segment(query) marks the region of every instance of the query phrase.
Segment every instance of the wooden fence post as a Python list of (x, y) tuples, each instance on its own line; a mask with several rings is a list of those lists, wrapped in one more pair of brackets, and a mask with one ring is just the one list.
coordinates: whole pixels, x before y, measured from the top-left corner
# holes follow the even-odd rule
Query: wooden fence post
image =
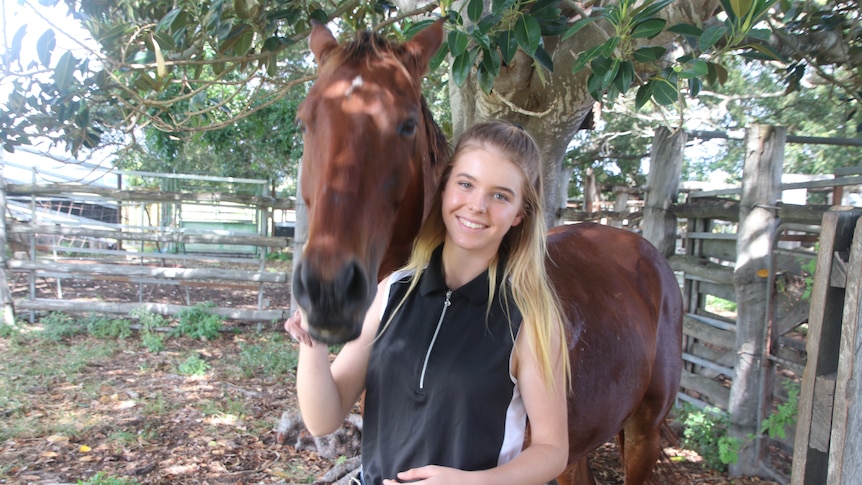
[[(808, 359), (803, 373), (799, 401), (791, 477), (793, 485), (817, 485), (825, 483), (850, 483), (859, 475), (859, 457), (850, 456), (851, 449), (858, 448), (858, 433), (845, 433), (849, 425), (858, 426), (859, 400), (857, 391), (847, 387), (847, 377), (859, 378), (852, 359), (854, 350), (850, 348), (851, 342), (855, 340), (858, 354), (859, 334), (855, 331), (844, 332), (842, 328), (850, 316), (858, 322), (860, 256), (862, 209), (837, 208), (824, 214), (810, 309), (806, 344)], [(843, 459), (854, 458), (856, 473), (846, 476), (844, 482), (827, 479), (834, 460), (839, 463), (843, 452)], [(851, 265), (845, 263), (850, 244), (858, 254), (851, 256)], [(844, 381), (839, 392), (836, 386), (840, 374)], [(846, 363), (838, 362), (843, 357)], [(856, 237), (852, 236), (856, 226)], [(845, 447), (845, 441), (852, 443)], [(852, 267), (855, 274), (850, 273)]]
[(668, 211), (676, 201), (681, 173), (683, 154), (687, 136), (683, 129), (672, 132), (666, 127), (660, 127), (656, 132), (652, 146), (644, 207), (643, 236), (657, 247), (659, 251), (667, 257), (674, 256), (676, 245), (677, 217)]
[(6, 187), (5, 178), (3, 172), (2, 154), (0, 154), (0, 217), (2, 217), (2, 221), (0, 221), (0, 311), (2, 311), (2, 318), (0, 318), (0, 325), (5, 325), (12, 326), (15, 324), (14, 311), (12, 304), (12, 298), (8, 283), (8, 278), (6, 270), (6, 265), (7, 261), (6, 254), (7, 243), (6, 222), (7, 205), (6, 196)]
[(862, 371), (859, 366), (862, 361), (862, 334), (859, 330), (860, 315), (862, 317), (862, 220), (857, 220), (847, 268), (846, 293), (843, 312), (834, 405), (832, 419), (832, 437), (830, 441), (829, 460), (827, 483), (846, 485), (859, 483), (862, 472), (862, 437), (859, 432), (862, 427), (862, 386)]
[(757, 439), (752, 447), (748, 437), (759, 432), (758, 416), (762, 415), (767, 403), (759, 398), (770, 363), (765, 357), (765, 338), (769, 311), (766, 305), (768, 300), (767, 275), (771, 256), (772, 236), (777, 224), (777, 203), (780, 196), (786, 128), (756, 125), (747, 130), (745, 145), (745, 156), (737, 238), (737, 259), (734, 271), (734, 284), (737, 302), (736, 358), (728, 408), (731, 418), (730, 435), (743, 443), (738, 462), (730, 466), (731, 476), (762, 475), (761, 452)]
[[(295, 209), (294, 248), (292, 264), (292, 274), (296, 274), (296, 269), (300, 261), (304, 247), (308, 239), (308, 224), (307, 209), (303, 198), (301, 185), (302, 167), (302, 162), (300, 161), (297, 174)], [(292, 315), (299, 307), (295, 297), (293, 290), (291, 286), (291, 306), (289, 315)]]

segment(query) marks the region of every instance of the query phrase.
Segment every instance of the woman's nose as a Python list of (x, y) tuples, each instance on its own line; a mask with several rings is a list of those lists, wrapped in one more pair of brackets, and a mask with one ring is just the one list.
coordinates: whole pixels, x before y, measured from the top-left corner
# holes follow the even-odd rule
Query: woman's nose
[(470, 208), (475, 212), (479, 213), (483, 213), (487, 211), (486, 202), (484, 196), (480, 194), (474, 194), (472, 198)]

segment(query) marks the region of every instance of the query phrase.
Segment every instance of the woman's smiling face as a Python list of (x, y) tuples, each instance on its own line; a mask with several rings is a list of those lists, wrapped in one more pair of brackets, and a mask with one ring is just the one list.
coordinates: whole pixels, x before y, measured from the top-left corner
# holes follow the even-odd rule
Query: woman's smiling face
[(518, 225), (523, 219), (524, 188), (526, 179), (520, 168), (492, 147), (481, 146), (462, 151), (454, 163), (442, 195), (442, 216), (447, 229), (447, 240), (463, 250), (474, 251), (485, 257), (492, 257), (497, 251), (504, 237), (511, 227)]

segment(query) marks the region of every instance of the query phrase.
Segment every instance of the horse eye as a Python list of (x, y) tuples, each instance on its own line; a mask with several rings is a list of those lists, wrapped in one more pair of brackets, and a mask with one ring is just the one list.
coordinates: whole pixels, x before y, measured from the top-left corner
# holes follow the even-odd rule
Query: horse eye
[(304, 122), (300, 119), (298, 117), (295, 121), (295, 124), (299, 130), (302, 134), (305, 134), (306, 130), (306, 126)]
[(418, 124), (416, 119), (412, 117), (406, 119), (400, 123), (397, 129), (398, 134), (402, 136), (409, 137), (415, 135)]

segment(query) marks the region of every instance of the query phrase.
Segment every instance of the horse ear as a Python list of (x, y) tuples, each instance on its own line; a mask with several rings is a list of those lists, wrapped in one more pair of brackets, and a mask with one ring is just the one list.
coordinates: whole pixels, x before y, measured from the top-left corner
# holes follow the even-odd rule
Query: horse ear
[(309, 38), (309, 45), (311, 50), (314, 55), (316, 63), (320, 66), (324, 63), (328, 54), (338, 46), (338, 42), (329, 30), (321, 23), (315, 20), (311, 20), (312, 27), (312, 31)]
[(446, 19), (440, 19), (427, 27), (418, 33), (405, 44), (406, 49), (414, 58), (421, 72), (414, 73), (418, 76), (423, 74), (428, 67), (430, 61), (442, 44), (443, 38), (443, 25)]

